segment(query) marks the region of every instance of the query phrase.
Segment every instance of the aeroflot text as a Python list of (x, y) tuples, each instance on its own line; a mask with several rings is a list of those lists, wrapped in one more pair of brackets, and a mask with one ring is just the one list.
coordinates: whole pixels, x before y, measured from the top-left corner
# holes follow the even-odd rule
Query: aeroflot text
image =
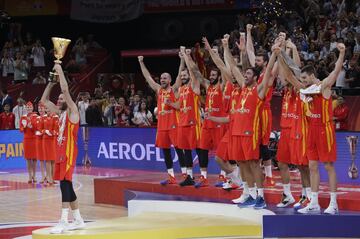
[[(111, 142), (105, 143), (106, 142), (101, 142), (98, 148), (97, 158), (114, 159), (136, 160), (139, 161), (144, 160), (149, 161), (153, 160), (158, 161), (164, 161), (164, 159), (160, 153), (160, 149), (156, 148), (154, 144), (145, 144), (136, 143), (132, 144), (124, 143)], [(175, 163), (178, 159), (177, 156), (174, 152), (173, 160)]]

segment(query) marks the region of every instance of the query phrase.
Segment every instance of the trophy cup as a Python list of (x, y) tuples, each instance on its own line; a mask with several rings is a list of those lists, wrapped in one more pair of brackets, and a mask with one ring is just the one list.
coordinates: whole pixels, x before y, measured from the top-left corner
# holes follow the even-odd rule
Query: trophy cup
[[(64, 56), (66, 52), (66, 50), (71, 41), (71, 40), (63, 38), (55, 37), (53, 37), (51, 38), (54, 46), (54, 55), (56, 59), (54, 62), (60, 64), (61, 64), (60, 58), (61, 60)], [(56, 75), (55, 71), (52, 71), (50, 72), (49, 73), (49, 79), (48, 77), (49, 82), (57, 82), (57, 73)]]
[(355, 179), (358, 178), (358, 170), (355, 164), (356, 151), (356, 147), (358, 142), (358, 136), (347, 136), (346, 138), (350, 148), (351, 160), (352, 158), (351, 166), (349, 167), (348, 174), (351, 179)]

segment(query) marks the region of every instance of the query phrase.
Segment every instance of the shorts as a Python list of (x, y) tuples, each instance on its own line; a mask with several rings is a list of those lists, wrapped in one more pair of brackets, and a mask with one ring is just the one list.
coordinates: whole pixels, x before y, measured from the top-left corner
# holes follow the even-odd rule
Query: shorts
[(197, 148), (200, 135), (200, 127), (198, 126), (192, 125), (190, 126), (184, 126), (178, 127), (177, 144), (178, 148), (186, 150), (192, 150)]
[(307, 149), (307, 158), (310, 160), (318, 160), (321, 162), (335, 162), (337, 157), (336, 154), (336, 140), (335, 135), (334, 126), (330, 121), (325, 125), (309, 125), (308, 131), (307, 146), (306, 151)]
[(228, 129), (220, 141), (217, 146), (216, 155), (219, 158), (225, 161), (226, 161), (230, 160), (229, 155), (229, 150), (228, 146), (229, 142), (229, 132)]
[(75, 167), (73, 166), (75, 165), (71, 165), (67, 167), (67, 163), (65, 162), (57, 162), (55, 163), (54, 174), (54, 180), (60, 180), (58, 181), (65, 180), (72, 181), (73, 172)]
[(223, 127), (217, 127), (215, 128), (202, 128), (200, 136), (199, 148), (201, 149), (210, 150), (214, 150), (216, 149), (224, 134), (224, 130)]
[(291, 129), (289, 128), (282, 128), (281, 131), (279, 142), (278, 144), (277, 155), (276, 157), (279, 162), (286, 164), (291, 164), (292, 162), (291, 158), (292, 158), (293, 155), (291, 155), (290, 146), (290, 135)]
[[(297, 139), (290, 138), (290, 146), (291, 162), (292, 164), (300, 166), (302, 165), (307, 166), (308, 164), (308, 159), (306, 153), (306, 146), (304, 141), (303, 143), (303, 138)], [(303, 145), (304, 143), (304, 147)]]
[(272, 128), (272, 113), (270, 108), (265, 108), (267, 107), (263, 108), (262, 112), (260, 116), (261, 134), (261, 142), (259, 142), (263, 145), (268, 145), (270, 141), (270, 136)]
[(244, 136), (232, 135), (230, 139), (229, 152), (229, 156), (232, 160), (239, 161), (258, 160), (259, 158), (259, 142), (254, 142), (254, 137)]
[(156, 138), (155, 146), (159, 148), (164, 148), (166, 149), (171, 147), (172, 144), (175, 147), (177, 147), (177, 133), (178, 129), (174, 128), (176, 129), (172, 129), (164, 131), (157, 131)]

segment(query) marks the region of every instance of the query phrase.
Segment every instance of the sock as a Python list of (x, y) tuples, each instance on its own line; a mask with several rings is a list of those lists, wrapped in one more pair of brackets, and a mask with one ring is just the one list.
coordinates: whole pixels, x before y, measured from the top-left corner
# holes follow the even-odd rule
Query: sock
[(302, 190), (302, 194), (301, 195), (302, 197), (306, 197), (307, 195), (306, 188), (303, 187)]
[(257, 198), (257, 195), (256, 188), (254, 187), (250, 188), (249, 189), (249, 193), (252, 198), (255, 199)]
[(237, 173), (238, 177), (242, 183), (243, 180), (242, 179), (241, 171), (239, 166), (236, 166), (235, 169), (236, 174)]
[(181, 170), (182, 174), (186, 174), (187, 172), (187, 168), (185, 167), (181, 167)]
[(264, 198), (264, 189), (263, 188), (259, 188), (257, 189), (258, 195), (259, 196), (263, 198)]
[(272, 169), (271, 165), (267, 166), (264, 166), (265, 172), (265, 176), (268, 177), (272, 177)]
[(241, 185), (242, 181), (237, 175), (237, 171), (235, 168), (234, 171), (231, 173), (227, 174), (227, 175), (231, 180), (232, 182), (238, 185)]
[(225, 177), (226, 176), (226, 172), (223, 170), (221, 170), (220, 172), (220, 176), (221, 175)]
[(187, 173), (192, 179), (193, 177), (193, 173), (192, 169), (187, 169)]
[(69, 208), (62, 208), (61, 219), (63, 221), (68, 222), (68, 220)]
[(311, 205), (318, 205), (318, 192), (312, 192), (311, 195)]
[(283, 184), (283, 188), (284, 192), (285, 195), (290, 196), (291, 195), (290, 184), (290, 183), (286, 184)]
[(201, 170), (201, 175), (205, 178), (207, 178), (207, 171), (203, 170)]
[(305, 189), (307, 198), (310, 199), (311, 199), (311, 187), (306, 187)]
[(173, 178), (174, 176), (174, 169), (172, 168), (168, 169), (167, 170), (168, 174), (172, 176)]
[(249, 193), (249, 188), (247, 182), (243, 182), (243, 194), (249, 194), (250, 192)]
[(337, 196), (336, 192), (330, 192), (330, 204), (337, 204), (337, 198), (336, 200)]
[(82, 220), (82, 217), (81, 217), (79, 209), (74, 209), (76, 210), (72, 210), (72, 212), (74, 219), (78, 221), (78, 220)]

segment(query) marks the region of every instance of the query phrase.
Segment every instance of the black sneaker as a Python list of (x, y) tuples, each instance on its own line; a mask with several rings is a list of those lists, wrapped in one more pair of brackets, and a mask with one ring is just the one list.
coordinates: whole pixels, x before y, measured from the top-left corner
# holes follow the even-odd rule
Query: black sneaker
[(183, 186), (193, 186), (195, 183), (194, 178), (193, 178), (189, 175), (188, 174), (184, 181), (183, 181), (178, 185)]

